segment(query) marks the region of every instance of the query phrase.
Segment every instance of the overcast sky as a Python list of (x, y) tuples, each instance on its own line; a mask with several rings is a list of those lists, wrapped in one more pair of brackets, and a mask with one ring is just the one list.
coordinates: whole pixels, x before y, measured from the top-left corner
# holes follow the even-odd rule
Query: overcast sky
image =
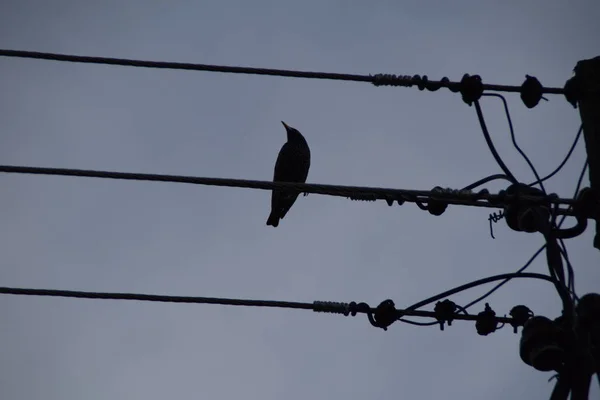
[[(472, 280), (517, 269), (544, 243), (540, 235), (513, 232), (502, 222), (495, 226), (496, 240), (489, 236), (488, 209), (452, 206), (437, 218), (408, 203), (401, 207), (316, 195), (300, 198), (277, 229), (264, 225), (270, 210), (269, 191), (176, 184), (4, 174), (0, 175), (0, 286), (303, 301), (365, 301), (374, 306), (391, 297), (399, 308)], [(309, 182), (428, 190), (437, 185), (458, 188), (500, 171), (487, 148), (473, 109), (450, 91), (422, 92), (414, 88), (377, 88), (369, 84), (64, 63), (24, 59), (0, 58), (0, 164), (270, 180), (278, 151), (287, 138), (281, 120), (302, 131), (312, 150)], [(473, 323), (458, 321), (445, 330), (395, 323), (387, 332), (371, 327), (365, 317), (347, 317), (304, 311), (11, 296), (0, 297), (0, 397), (7, 400), (144, 399), (276, 400), (335, 399), (343, 400), (548, 398), (554, 383), (546, 382), (552, 374), (537, 372), (523, 363), (518, 356), (519, 337), (508, 327), (486, 337), (478, 336)], [(428, 2), (424, 1), (170, 1), (130, 0), (80, 1), (6, 0), (0, 3), (0, 48), (126, 58), (368, 74), (391, 73), (460, 80), (464, 73), (480, 74), (486, 83), (520, 85), (528, 73), (547, 86), (563, 87), (577, 61), (600, 55), (597, 1)], [(518, 140), (543, 176), (563, 159), (580, 125), (579, 113), (559, 95), (529, 111), (517, 95), (507, 95)], [(509, 284), (488, 300), (500, 316), (518, 304), (527, 304), (535, 313), (555, 318), (561, 305), (552, 284), (523, 280)], [(533, 174), (512, 146), (500, 100), (486, 97), (480, 102), (498, 151), (520, 181), (532, 182)], [(600, 252), (592, 247), (593, 228), (568, 243), (579, 295), (598, 290)], [(569, 163), (546, 187), (564, 197), (571, 197), (586, 155), (581, 141)], [(450, 298), (463, 305), (490, 289), (483, 287)], [(543, 256), (530, 269), (546, 273)], [(505, 181), (488, 184), (490, 191), (504, 189)]]

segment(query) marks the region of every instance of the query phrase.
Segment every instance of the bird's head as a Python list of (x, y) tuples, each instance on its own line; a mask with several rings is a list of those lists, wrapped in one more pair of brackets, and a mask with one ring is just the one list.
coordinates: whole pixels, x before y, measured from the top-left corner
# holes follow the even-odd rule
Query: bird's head
[(281, 121), (285, 128), (287, 133), (287, 137), (288, 141), (305, 140), (302, 134), (296, 129), (286, 124), (285, 122)]

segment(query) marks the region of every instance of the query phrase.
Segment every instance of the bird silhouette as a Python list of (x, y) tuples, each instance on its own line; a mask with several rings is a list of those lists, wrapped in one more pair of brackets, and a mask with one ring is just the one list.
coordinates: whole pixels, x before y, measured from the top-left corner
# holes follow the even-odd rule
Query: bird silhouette
[[(307, 178), (310, 166), (310, 149), (303, 135), (296, 129), (287, 125), (286, 123), (282, 121), (287, 133), (287, 141), (282, 147), (277, 158), (274, 171), (273, 182), (292, 182), (305, 183)], [(275, 227), (279, 226), (279, 221), (284, 218), (287, 213), (295, 202), (299, 194), (298, 192), (294, 192), (278, 190), (272, 190), (271, 211), (266, 224)]]

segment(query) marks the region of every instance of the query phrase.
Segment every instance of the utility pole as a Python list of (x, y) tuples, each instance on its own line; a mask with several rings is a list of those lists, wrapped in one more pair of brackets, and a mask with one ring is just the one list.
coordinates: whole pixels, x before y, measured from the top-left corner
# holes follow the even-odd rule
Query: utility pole
[(600, 55), (594, 58), (579, 61), (574, 69), (575, 75), (567, 84), (573, 90), (574, 100), (576, 100), (579, 107), (582, 123), (588, 161), (590, 186), (594, 194), (595, 202), (594, 213), (596, 221), (596, 234), (594, 240), (594, 247), (600, 250), (600, 208), (598, 205), (600, 202)]

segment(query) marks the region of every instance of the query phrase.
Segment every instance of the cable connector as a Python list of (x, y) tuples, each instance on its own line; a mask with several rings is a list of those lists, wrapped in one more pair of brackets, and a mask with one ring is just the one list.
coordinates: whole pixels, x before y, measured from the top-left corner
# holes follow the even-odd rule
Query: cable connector
[(521, 359), (527, 364), (540, 371), (558, 371), (563, 365), (565, 358), (565, 350), (560, 327), (553, 321), (543, 316), (536, 316), (529, 319), (524, 326), (522, 331), (519, 350)]
[(484, 311), (480, 312), (477, 319), (476, 324), (476, 330), (479, 335), (485, 336), (496, 331), (497, 327), (496, 313), (492, 310), (488, 303), (485, 303), (485, 307)]
[(314, 308), (313, 309), (314, 312), (321, 312), (326, 313), (341, 314), (347, 317), (350, 313), (350, 307), (349, 303), (328, 301), (314, 301), (313, 304)]
[(435, 193), (447, 193), (448, 189), (437, 186), (431, 190), (431, 196), (427, 204), (427, 208), (428, 212), (432, 215), (439, 216), (445, 212), (448, 206), (447, 203), (437, 199), (435, 199)]
[(371, 323), (374, 326), (381, 328), (385, 331), (387, 331), (387, 329), (391, 324), (397, 320), (398, 314), (394, 303), (391, 299), (387, 299), (378, 305), (373, 314)]
[(543, 97), (543, 87), (537, 78), (527, 75), (526, 74), (526, 79), (521, 87), (520, 96), (523, 102), (527, 108), (534, 108), (538, 104), (541, 99), (548, 100)]
[(460, 85), (460, 92), (463, 100), (466, 104), (470, 106), (476, 101), (480, 99), (484, 91), (484, 87), (480, 75), (473, 75), (465, 74), (461, 80)]
[(534, 316), (533, 312), (529, 308), (524, 305), (517, 305), (511, 309), (509, 314), (514, 320), (510, 323), (513, 327), (515, 335), (517, 332), (517, 327), (523, 327), (528, 320)]
[(357, 303), (353, 301), (349, 303), (328, 301), (313, 301), (313, 312), (320, 312), (337, 314), (341, 314), (345, 316), (351, 315), (352, 316), (356, 316), (357, 313), (370, 313), (370, 307), (367, 303), (361, 302), (362, 303)]
[(434, 311), (436, 315), (436, 318), (440, 324), (440, 330), (444, 331), (444, 323), (447, 322), (448, 326), (451, 326), (455, 313), (458, 308), (456, 304), (448, 299), (437, 302), (434, 308)]
[[(549, 228), (550, 214), (550, 200), (540, 189), (532, 187), (522, 183), (517, 183), (509, 186), (506, 190), (506, 195), (515, 195), (517, 199), (505, 205), (504, 210), (504, 216), (508, 226), (512, 229), (516, 231), (532, 233), (533, 232), (544, 232)], [(539, 198), (534, 200), (534, 196)], [(523, 196), (523, 198), (518, 197)]]

